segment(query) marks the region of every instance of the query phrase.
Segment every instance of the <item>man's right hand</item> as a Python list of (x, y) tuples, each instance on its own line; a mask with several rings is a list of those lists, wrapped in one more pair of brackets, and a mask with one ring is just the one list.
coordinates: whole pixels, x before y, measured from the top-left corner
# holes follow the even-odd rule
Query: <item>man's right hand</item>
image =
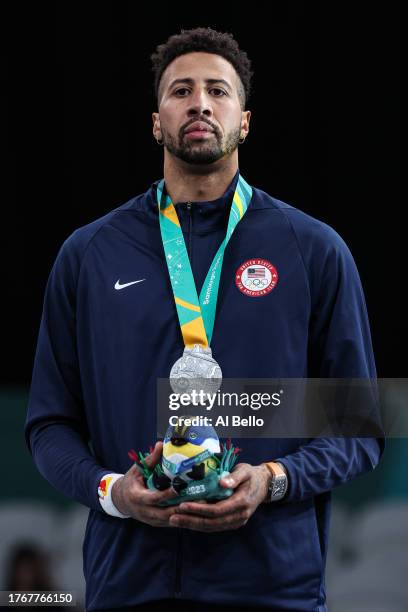
[[(112, 500), (116, 508), (125, 515), (129, 515), (135, 519), (156, 527), (173, 527), (169, 522), (169, 518), (176, 512), (177, 505), (163, 508), (158, 506), (159, 503), (178, 496), (177, 492), (171, 487), (164, 491), (154, 491), (146, 488), (143, 478), (137, 467), (134, 464), (125, 475), (114, 483), (111, 494)], [(151, 470), (155, 465), (161, 461), (163, 443), (159, 441), (155, 445), (153, 452), (148, 455), (145, 460)]]

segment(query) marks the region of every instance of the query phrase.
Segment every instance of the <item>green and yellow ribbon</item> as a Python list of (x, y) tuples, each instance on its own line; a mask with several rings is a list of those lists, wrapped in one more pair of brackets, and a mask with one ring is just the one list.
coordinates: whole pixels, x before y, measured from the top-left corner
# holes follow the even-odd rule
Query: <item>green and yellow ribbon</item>
[(199, 297), (197, 292), (189, 258), (183, 234), (174, 204), (165, 190), (164, 178), (158, 183), (157, 192), (161, 236), (178, 316), (185, 347), (193, 348), (196, 343), (205, 348), (210, 346), (214, 325), (218, 292), (225, 249), (236, 227), (243, 217), (249, 205), (252, 195), (252, 188), (240, 174), (230, 210), (226, 235), (213, 260), (207, 274)]

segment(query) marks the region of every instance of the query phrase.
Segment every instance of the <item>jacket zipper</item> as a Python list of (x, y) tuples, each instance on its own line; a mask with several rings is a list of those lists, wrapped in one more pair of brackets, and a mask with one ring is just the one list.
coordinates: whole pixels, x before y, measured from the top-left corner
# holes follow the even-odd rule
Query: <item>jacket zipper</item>
[[(178, 529), (177, 540), (177, 550), (176, 559), (174, 591), (175, 597), (180, 596), (181, 592), (181, 574), (182, 570), (183, 544), (183, 533), (182, 529)], [(192, 203), (187, 201), (187, 208), (189, 215), (189, 231), (188, 252), (191, 266), (192, 260)]]
[(189, 213), (189, 252), (190, 266), (192, 263), (192, 204), (191, 202), (187, 202), (187, 209)]
[(181, 528), (177, 528), (178, 531), (177, 536), (177, 548), (175, 573), (174, 592), (175, 597), (179, 597), (181, 593), (181, 581), (182, 559), (182, 545), (183, 533)]

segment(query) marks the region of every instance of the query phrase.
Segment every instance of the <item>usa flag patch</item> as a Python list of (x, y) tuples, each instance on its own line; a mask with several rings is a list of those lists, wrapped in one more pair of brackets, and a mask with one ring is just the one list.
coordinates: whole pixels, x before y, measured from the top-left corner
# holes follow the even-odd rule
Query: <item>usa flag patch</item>
[(235, 281), (236, 285), (241, 292), (250, 297), (260, 297), (266, 295), (275, 288), (278, 282), (278, 274), (277, 270), (273, 264), (267, 260), (254, 258), (246, 261), (239, 266), (235, 275)]

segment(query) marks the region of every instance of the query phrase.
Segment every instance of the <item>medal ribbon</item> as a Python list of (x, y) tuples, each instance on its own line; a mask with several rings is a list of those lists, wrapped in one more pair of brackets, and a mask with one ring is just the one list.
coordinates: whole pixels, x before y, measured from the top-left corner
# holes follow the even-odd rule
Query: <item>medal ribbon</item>
[(197, 291), (183, 234), (175, 207), (165, 189), (164, 178), (160, 181), (157, 187), (157, 197), (161, 235), (179, 321), (185, 346), (192, 349), (196, 343), (205, 348), (210, 345), (214, 326), (217, 298), (225, 249), (236, 227), (243, 217), (249, 205), (252, 195), (252, 188), (240, 174), (231, 206), (226, 235), (217, 252), (211, 264), (202, 287), (199, 298)]

